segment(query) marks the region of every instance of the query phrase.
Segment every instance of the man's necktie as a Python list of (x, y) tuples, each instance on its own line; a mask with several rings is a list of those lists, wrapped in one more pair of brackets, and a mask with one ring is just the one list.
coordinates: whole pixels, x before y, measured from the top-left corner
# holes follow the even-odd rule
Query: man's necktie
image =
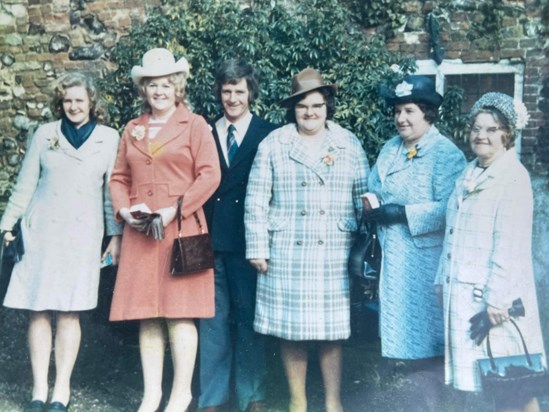
[(235, 126), (231, 124), (228, 128), (227, 141), (227, 146), (228, 160), (230, 165), (238, 148), (238, 144), (236, 141), (235, 134), (235, 130), (236, 130)]

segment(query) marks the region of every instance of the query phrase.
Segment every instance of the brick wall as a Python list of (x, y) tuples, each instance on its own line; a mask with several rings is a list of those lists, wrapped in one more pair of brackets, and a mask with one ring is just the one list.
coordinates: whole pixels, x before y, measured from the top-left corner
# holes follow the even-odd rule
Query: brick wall
[(528, 126), (524, 131), (522, 145), (523, 161), (531, 171), (546, 173), (549, 169), (549, 150), (545, 149), (549, 141), (549, 131), (546, 123), (549, 118), (549, 46), (547, 33), (543, 33), (548, 23), (549, 9), (547, 2), (533, 0), (519, 1), (501, 1), (503, 16), (501, 24), (499, 47), (494, 48), (494, 39), (487, 35), (475, 39), (475, 25), (480, 24), (486, 15), (478, 8), (481, 1), (455, 0), (451, 1), (407, 1), (405, 5), (407, 17), (407, 23), (403, 30), (387, 43), (388, 49), (412, 55), (417, 59), (427, 59), (432, 57), (431, 48), (425, 28), (425, 19), (430, 12), (435, 16), (440, 26), (440, 42), (445, 51), (445, 59), (460, 59), (465, 63), (496, 62), (505, 59), (518, 59), (525, 64), (524, 89), (523, 99), (531, 116)]
[(161, 0), (12, 0), (1, 0), (0, 5), (0, 114), (0, 197), (9, 188), (21, 162), (25, 143), (30, 132), (47, 117), (49, 110), (48, 88), (59, 74), (67, 70), (77, 69), (98, 74), (109, 67), (106, 55), (119, 38), (127, 33), (132, 23), (143, 22), (150, 8), (160, 5)]
[[(108, 51), (128, 30), (132, 24), (144, 21), (148, 11), (164, 2), (159, 0), (3, 0), (0, 4), (0, 118), (0, 197), (8, 190), (19, 167), (27, 137), (36, 125), (44, 121), (48, 114), (48, 88), (59, 73), (73, 68), (98, 73), (109, 68)], [(502, 59), (521, 59), (525, 65), (524, 99), (531, 115), (531, 121), (524, 133), (523, 158), (530, 170), (546, 171), (549, 160), (549, 127), (545, 124), (549, 114), (549, 68), (548, 61), (549, 47), (544, 45), (548, 35), (541, 33), (543, 15), (549, 15), (549, 7), (546, 0), (508, 1), (502, 2), (514, 11), (503, 18), (500, 47), (494, 50), (489, 49), (493, 44), (486, 38), (470, 40), (471, 29), (483, 19), (481, 11), (461, 10), (455, 6), (473, 7), (483, 2), (466, 0), (440, 1), (405, 1), (407, 21), (401, 32), (387, 42), (387, 48), (422, 59), (431, 58), (430, 36), (425, 29), (425, 19), (430, 12), (435, 15), (440, 25), (440, 41), (447, 59), (461, 59), (465, 62), (496, 62)]]

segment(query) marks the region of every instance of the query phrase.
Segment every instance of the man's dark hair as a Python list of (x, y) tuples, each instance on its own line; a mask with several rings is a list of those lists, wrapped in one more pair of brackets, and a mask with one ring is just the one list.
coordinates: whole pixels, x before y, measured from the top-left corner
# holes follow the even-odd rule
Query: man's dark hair
[(249, 64), (243, 60), (239, 59), (230, 59), (221, 63), (217, 70), (214, 86), (214, 93), (217, 99), (221, 100), (221, 89), (224, 84), (235, 84), (240, 83), (241, 79), (245, 79), (247, 84), (249, 95), (249, 103), (253, 103), (257, 99), (259, 92), (259, 77), (257, 71)]

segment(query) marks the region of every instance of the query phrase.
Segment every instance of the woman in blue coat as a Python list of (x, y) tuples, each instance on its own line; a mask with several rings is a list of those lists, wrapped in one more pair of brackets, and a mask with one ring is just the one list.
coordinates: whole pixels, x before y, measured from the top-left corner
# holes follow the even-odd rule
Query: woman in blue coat
[(456, 179), (466, 165), (463, 153), (447, 138), (443, 136), (433, 124), (437, 118), (438, 108), (444, 99), (436, 91), (434, 82), (428, 77), (415, 75), (406, 77), (394, 90), (382, 89), (382, 95), (393, 108), (394, 120), (398, 135), (390, 139), (383, 147), (369, 177), (368, 188), (380, 199), (381, 206), (364, 215), (366, 220), (377, 223), (379, 237), (383, 253), (383, 259), (380, 282), (380, 330), (383, 356), (387, 358), (416, 361), (407, 363), (414, 370), (421, 370), (430, 365), (430, 359), (442, 356), (444, 352), (443, 317), (433, 285), (441, 250), (444, 233), (446, 205)]

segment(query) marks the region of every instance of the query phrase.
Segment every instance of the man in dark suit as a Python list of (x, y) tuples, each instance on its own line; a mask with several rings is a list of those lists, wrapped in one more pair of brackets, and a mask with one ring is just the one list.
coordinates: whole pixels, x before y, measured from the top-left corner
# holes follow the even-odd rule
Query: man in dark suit
[(264, 405), (265, 359), (263, 337), (253, 331), (257, 274), (245, 257), (244, 204), (249, 173), (259, 144), (276, 126), (252, 114), (249, 106), (258, 97), (258, 75), (252, 66), (240, 60), (232, 59), (221, 64), (216, 75), (214, 90), (223, 107), (224, 113), (212, 126), (221, 165), (222, 175), (220, 186), (204, 207), (215, 254), (215, 318), (201, 320), (199, 344), (200, 352), (200, 386), (199, 409), (204, 412), (218, 411), (229, 400), (231, 375), (233, 373), (239, 411), (256, 412), (265, 410)]

